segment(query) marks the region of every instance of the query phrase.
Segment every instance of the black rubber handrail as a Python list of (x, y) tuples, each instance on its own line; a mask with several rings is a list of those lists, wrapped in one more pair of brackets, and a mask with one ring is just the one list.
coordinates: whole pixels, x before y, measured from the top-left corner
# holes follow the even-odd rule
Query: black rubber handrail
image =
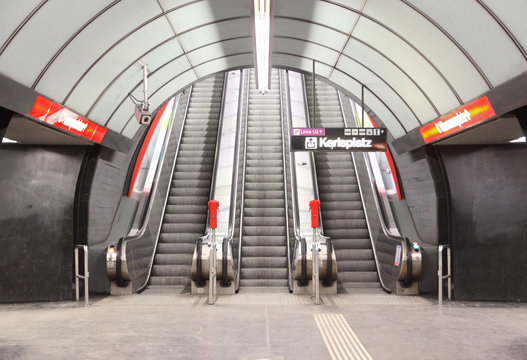
[(324, 281), (323, 282), (323, 286), (328, 287), (332, 286), (334, 281), (333, 279), (332, 268), (332, 242), (330, 238), (327, 238), (326, 241), (327, 255), (327, 259), (326, 263), (327, 263), (326, 277)]
[(301, 278), (298, 285), (304, 287), (308, 285), (309, 281), (307, 277), (307, 244), (305, 238), (301, 237), (301, 267), (302, 265), (301, 272)]
[(203, 287), (206, 285), (206, 281), (203, 277), (202, 268), (202, 243), (203, 241), (201, 237), (197, 239), (197, 253), (196, 268), (197, 266), (195, 283), (197, 287)]

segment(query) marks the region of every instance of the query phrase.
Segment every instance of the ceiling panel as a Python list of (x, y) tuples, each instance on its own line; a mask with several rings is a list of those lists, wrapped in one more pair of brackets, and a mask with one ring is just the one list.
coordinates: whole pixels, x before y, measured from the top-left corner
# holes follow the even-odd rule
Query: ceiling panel
[(290, 52), (301, 55), (308, 58), (316, 59), (321, 62), (329, 64), (336, 64), (339, 54), (339, 52), (314, 43), (308, 43), (304, 41), (285, 38), (275, 38), (273, 42), (273, 52), (280, 52), (285, 53)]
[[(475, 1), (444, 0), (440, 1), (411, 0), (418, 8), (427, 13), (460, 43), (471, 55), (480, 66), (491, 82), (495, 86), (500, 84), (520, 73), (527, 70), (527, 63), (506, 33), (480, 5)], [(508, 12), (520, 10), (511, 8), (503, 0), (500, 4), (503, 9), (508, 8)]]
[[(464, 101), (470, 100), (489, 89), (483, 78), (477, 69), (465, 55), (441, 30), (411, 7), (400, 1), (370, 0), (366, 4), (364, 12), (387, 26), (420, 50), (427, 58), (431, 60), (434, 64), (456, 90)], [(468, 76), (473, 81), (465, 81)]]
[[(75, 6), (65, 6), (59, 1), (48, 1), (29, 21), (12, 41), (0, 58), (0, 71), (11, 75), (13, 79), (31, 88), (41, 71), (65, 42), (76, 32), (79, 27), (95, 15), (110, 2), (106, 0), (83, 1), (73, 0)], [(60, 13), (60, 21), (56, 19)]]
[[(168, 81), (174, 77), (185, 72), (191, 68), (190, 64), (188, 60), (185, 56), (181, 56), (174, 59), (168, 63), (161, 67), (157, 69), (149, 75), (148, 80), (148, 86), (149, 98), (153, 94)], [(142, 80), (132, 93), (136, 98), (141, 99), (143, 98)], [(152, 102), (152, 97), (148, 100)]]
[(274, 20), (273, 34), (276, 36), (297, 38), (317, 43), (323, 44), (328, 47), (339, 51), (344, 47), (348, 37), (347, 35), (334, 31), (329, 28), (314, 24), (311, 24), (300, 20), (280, 19), (279, 18)]
[(181, 7), (195, 2), (195, 0), (159, 0), (160, 3), (166, 11), (168, 11), (177, 7)]
[(483, 3), (485, 3), (491, 10), (505, 25), (512, 34), (518, 40), (525, 52), (527, 52), (527, 23), (526, 19), (527, 9), (527, 1), (523, 0), (508, 0), (505, 2), (502, 0), (484, 0)]
[(129, 66), (131, 61), (139, 57), (150, 49), (152, 44), (149, 40), (154, 36), (157, 41), (161, 42), (173, 36), (173, 32), (165, 18), (162, 17), (135, 32), (120, 43), (105, 56), (91, 69), (74, 90), (66, 103), (66, 105), (77, 110), (82, 114), (86, 114), (99, 95), (112, 80), (121, 72)]
[(60, 102), (64, 102), (65, 98), (76, 82), (97, 58), (137, 27), (161, 12), (156, 0), (127, 0), (114, 6), (94, 21), (76, 37), (54, 62), (35, 89)]
[(129, 120), (125, 128), (123, 129), (122, 134), (123, 135), (129, 138), (132, 138), (139, 129), (142, 126), (133, 118)]
[[(101, 93), (101, 98), (93, 105), (93, 110), (88, 114), (90, 118), (95, 120), (102, 124), (106, 123), (112, 113), (122, 100), (124, 96), (142, 81), (142, 68), (139, 63), (135, 62), (119, 76), (106, 90)], [(177, 39), (172, 39), (153, 48), (144, 56), (140, 58), (142, 62), (148, 64), (149, 72), (154, 71), (164, 64), (176, 57), (182, 55), (182, 50)]]
[[(389, 129), (393, 136), (400, 137), (406, 133), (397, 120), (385, 105), (365, 90), (365, 105), (373, 111), (384, 123)], [(341, 87), (350, 94), (360, 101), (361, 97), (361, 84), (341, 71), (340, 70), (333, 71), (329, 80), (336, 85)]]
[(315, 23), (328, 27), (330, 27), (347, 34), (351, 32), (353, 24), (356, 20), (358, 16), (357, 14), (326, 2), (317, 1), (295, 0), (290, 0), (286, 1), (276, 1), (274, 13), (275, 17), (288, 17), (306, 20)]
[(394, 110), (389, 108), (380, 100), (368, 91), (365, 91), (364, 100), (364, 104), (374, 112), (377, 116), (389, 130), (393, 137), (396, 139), (406, 134), (405, 130), (402, 127), (399, 122), (403, 122), (404, 124), (404, 119), (396, 118), (392, 112)]
[(343, 56), (339, 61), (337, 67), (344, 72), (352, 76), (385, 101), (385, 102), (400, 119), (404, 119), (404, 124), (406, 131), (408, 131), (420, 125), (418, 121), (406, 103), (404, 103), (400, 96), (373, 73), (351, 59)]
[(41, 2), (41, 0), (27, 0), (25, 1), (4, 1), (1, 6), (2, 10), (0, 13), (0, 47), (2, 47), (12, 34), (24, 20)]
[(353, 40), (348, 43), (346, 50), (346, 54), (353, 54), (353, 59), (363, 64), (376, 73), (379, 77), (392, 86), (397, 93), (405, 99), (421, 121), (425, 121), (433, 119), (439, 115), (436, 112), (422, 90), (413, 82), (410, 77), (388, 60), (377, 52), (373, 50), (369, 47), (357, 41)]
[(224, 1), (202, 1), (181, 8), (168, 14), (169, 18), (174, 26), (177, 33), (179, 34), (204, 24), (213, 23), (223, 19), (238, 17), (245, 17), (249, 18), (251, 15), (250, 1), (238, 3), (238, 6), (233, 6), (232, 2)]
[[(409, 130), (418, 125), (417, 119), (425, 122), (454, 109), (487, 91), (486, 76), (491, 87), (527, 71), (527, 23), (524, 19), (527, 8), (525, 0), (500, 1), (496, 0), (461, 1), (457, 0), (290, 0), (275, 2), (275, 11), (272, 65), (311, 72), (313, 58), (317, 60), (316, 73), (360, 97), (360, 85), (352, 77), (364, 82), (375, 94), (368, 94), (366, 103), (397, 137), (405, 133), (398, 120)], [(140, 59), (149, 66), (152, 107), (199, 78), (235, 67), (253, 66), (251, 1), (243, 0), (132, 0), (122, 1), (102, 0), (24, 0), (7, 2), (0, 6), (0, 46), (14, 33), (13, 39), (0, 55), (0, 73), (29, 87), (43, 74), (36, 86), (38, 92), (81, 113), (87, 113), (88, 118), (130, 136), (138, 129), (130, 120), (134, 105), (126, 96), (130, 92), (141, 98), (141, 66), (136, 62)], [(27, 23), (22, 23), (34, 9), (38, 9)], [(492, 18), (495, 13), (502, 25)]]
[(226, 56), (237, 53), (244, 52), (252, 52), (252, 37), (243, 37), (245, 38), (228, 40), (216, 43), (202, 47), (193, 51), (188, 54), (189, 58), (192, 64), (196, 65), (222, 56)]
[[(446, 82), (442, 79), (439, 73), (417, 52), (392, 33), (371, 21), (361, 18), (353, 34), (356, 37), (384, 54), (406, 72), (409, 73), (419, 86), (427, 93), (441, 113), (445, 113), (450, 110), (459, 106), (460, 104)], [(348, 56), (353, 57), (353, 54), (347, 54)]]
[[(162, 89), (152, 90), (150, 101), (152, 110), (158, 108), (162, 101), (167, 100), (172, 95), (181, 90), (193, 82), (197, 80), (192, 69), (181, 74), (174, 79), (167, 78), (163, 79), (167, 82)], [(130, 118), (134, 112), (134, 105), (132, 101), (126, 98), (125, 101), (120, 104), (108, 123), (108, 127), (113, 130), (120, 133), (127, 125)]]
[(251, 23), (249, 18), (244, 19), (230, 20), (214, 24), (210, 24), (188, 32), (180, 36), (179, 37), (185, 51), (189, 52), (200, 47), (223, 40), (243, 36), (252, 36)]
[[(281, 54), (275, 53), (272, 57), (272, 67), (279, 67), (288, 68), (311, 73), (312, 72), (313, 64), (312, 59), (304, 58), (299, 55)], [(321, 63), (316, 63), (316, 74), (321, 76), (325, 78), (328, 78), (333, 68)]]
[(248, 63), (252, 62), (253, 56), (252, 51), (251, 53), (229, 56), (224, 57), (207, 62), (201, 65), (196, 66), (196, 72), (200, 78), (204, 78), (211, 74), (229, 69), (243, 67)]

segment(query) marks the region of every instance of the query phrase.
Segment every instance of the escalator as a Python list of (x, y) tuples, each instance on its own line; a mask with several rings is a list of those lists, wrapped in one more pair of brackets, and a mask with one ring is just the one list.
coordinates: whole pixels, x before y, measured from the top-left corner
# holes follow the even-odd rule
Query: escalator
[(149, 285), (187, 285), (190, 281), (192, 258), (196, 241), (204, 233), (207, 219), (207, 203), (209, 198), (214, 161), (222, 99), (224, 75), (218, 74), (194, 85), (191, 95), (185, 124), (177, 157), (168, 200), (166, 207), (156, 253), (153, 264)]
[[(347, 286), (368, 287), (380, 287), (376, 264), (368, 229), (352, 157), (350, 153), (340, 152), (316, 152), (315, 157), (316, 169), (323, 222), (325, 235), (330, 237), (333, 241), (338, 267), (338, 282)], [(314, 127), (329, 128), (341, 128), (345, 127), (337, 91), (325, 83), (315, 81), (315, 102), (316, 114)], [(313, 94), (310, 77), (306, 77), (307, 96), (310, 110), (313, 103)]]
[(271, 77), (271, 90), (263, 95), (256, 91), (254, 70), (251, 70), (246, 148), (245, 182), (243, 206), (243, 215), (240, 285), (242, 288), (248, 286), (277, 286), (284, 287), (288, 285), (288, 268), (284, 189), (284, 174), (279, 75), (277, 70), (272, 70)]

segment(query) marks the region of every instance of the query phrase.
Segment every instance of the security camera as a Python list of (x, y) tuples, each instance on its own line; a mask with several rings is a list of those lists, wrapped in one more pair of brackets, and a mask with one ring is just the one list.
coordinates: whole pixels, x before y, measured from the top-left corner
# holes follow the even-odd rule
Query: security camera
[(152, 119), (152, 115), (149, 111), (145, 110), (143, 110), (140, 106), (136, 105), (135, 110), (135, 116), (140, 125), (148, 125), (150, 124)]

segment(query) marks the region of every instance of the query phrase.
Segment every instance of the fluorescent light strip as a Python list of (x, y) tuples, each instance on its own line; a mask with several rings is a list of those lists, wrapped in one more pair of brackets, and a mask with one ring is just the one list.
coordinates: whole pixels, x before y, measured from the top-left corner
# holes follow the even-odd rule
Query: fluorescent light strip
[(270, 0), (254, 0), (255, 12), (255, 17), (254, 21), (255, 25), (255, 36), (256, 58), (257, 77), (258, 89), (262, 94), (269, 90), (269, 77), (270, 55)]
[(18, 143), (18, 141), (12, 140), (8, 138), (4, 137), (2, 139), (2, 143)]

